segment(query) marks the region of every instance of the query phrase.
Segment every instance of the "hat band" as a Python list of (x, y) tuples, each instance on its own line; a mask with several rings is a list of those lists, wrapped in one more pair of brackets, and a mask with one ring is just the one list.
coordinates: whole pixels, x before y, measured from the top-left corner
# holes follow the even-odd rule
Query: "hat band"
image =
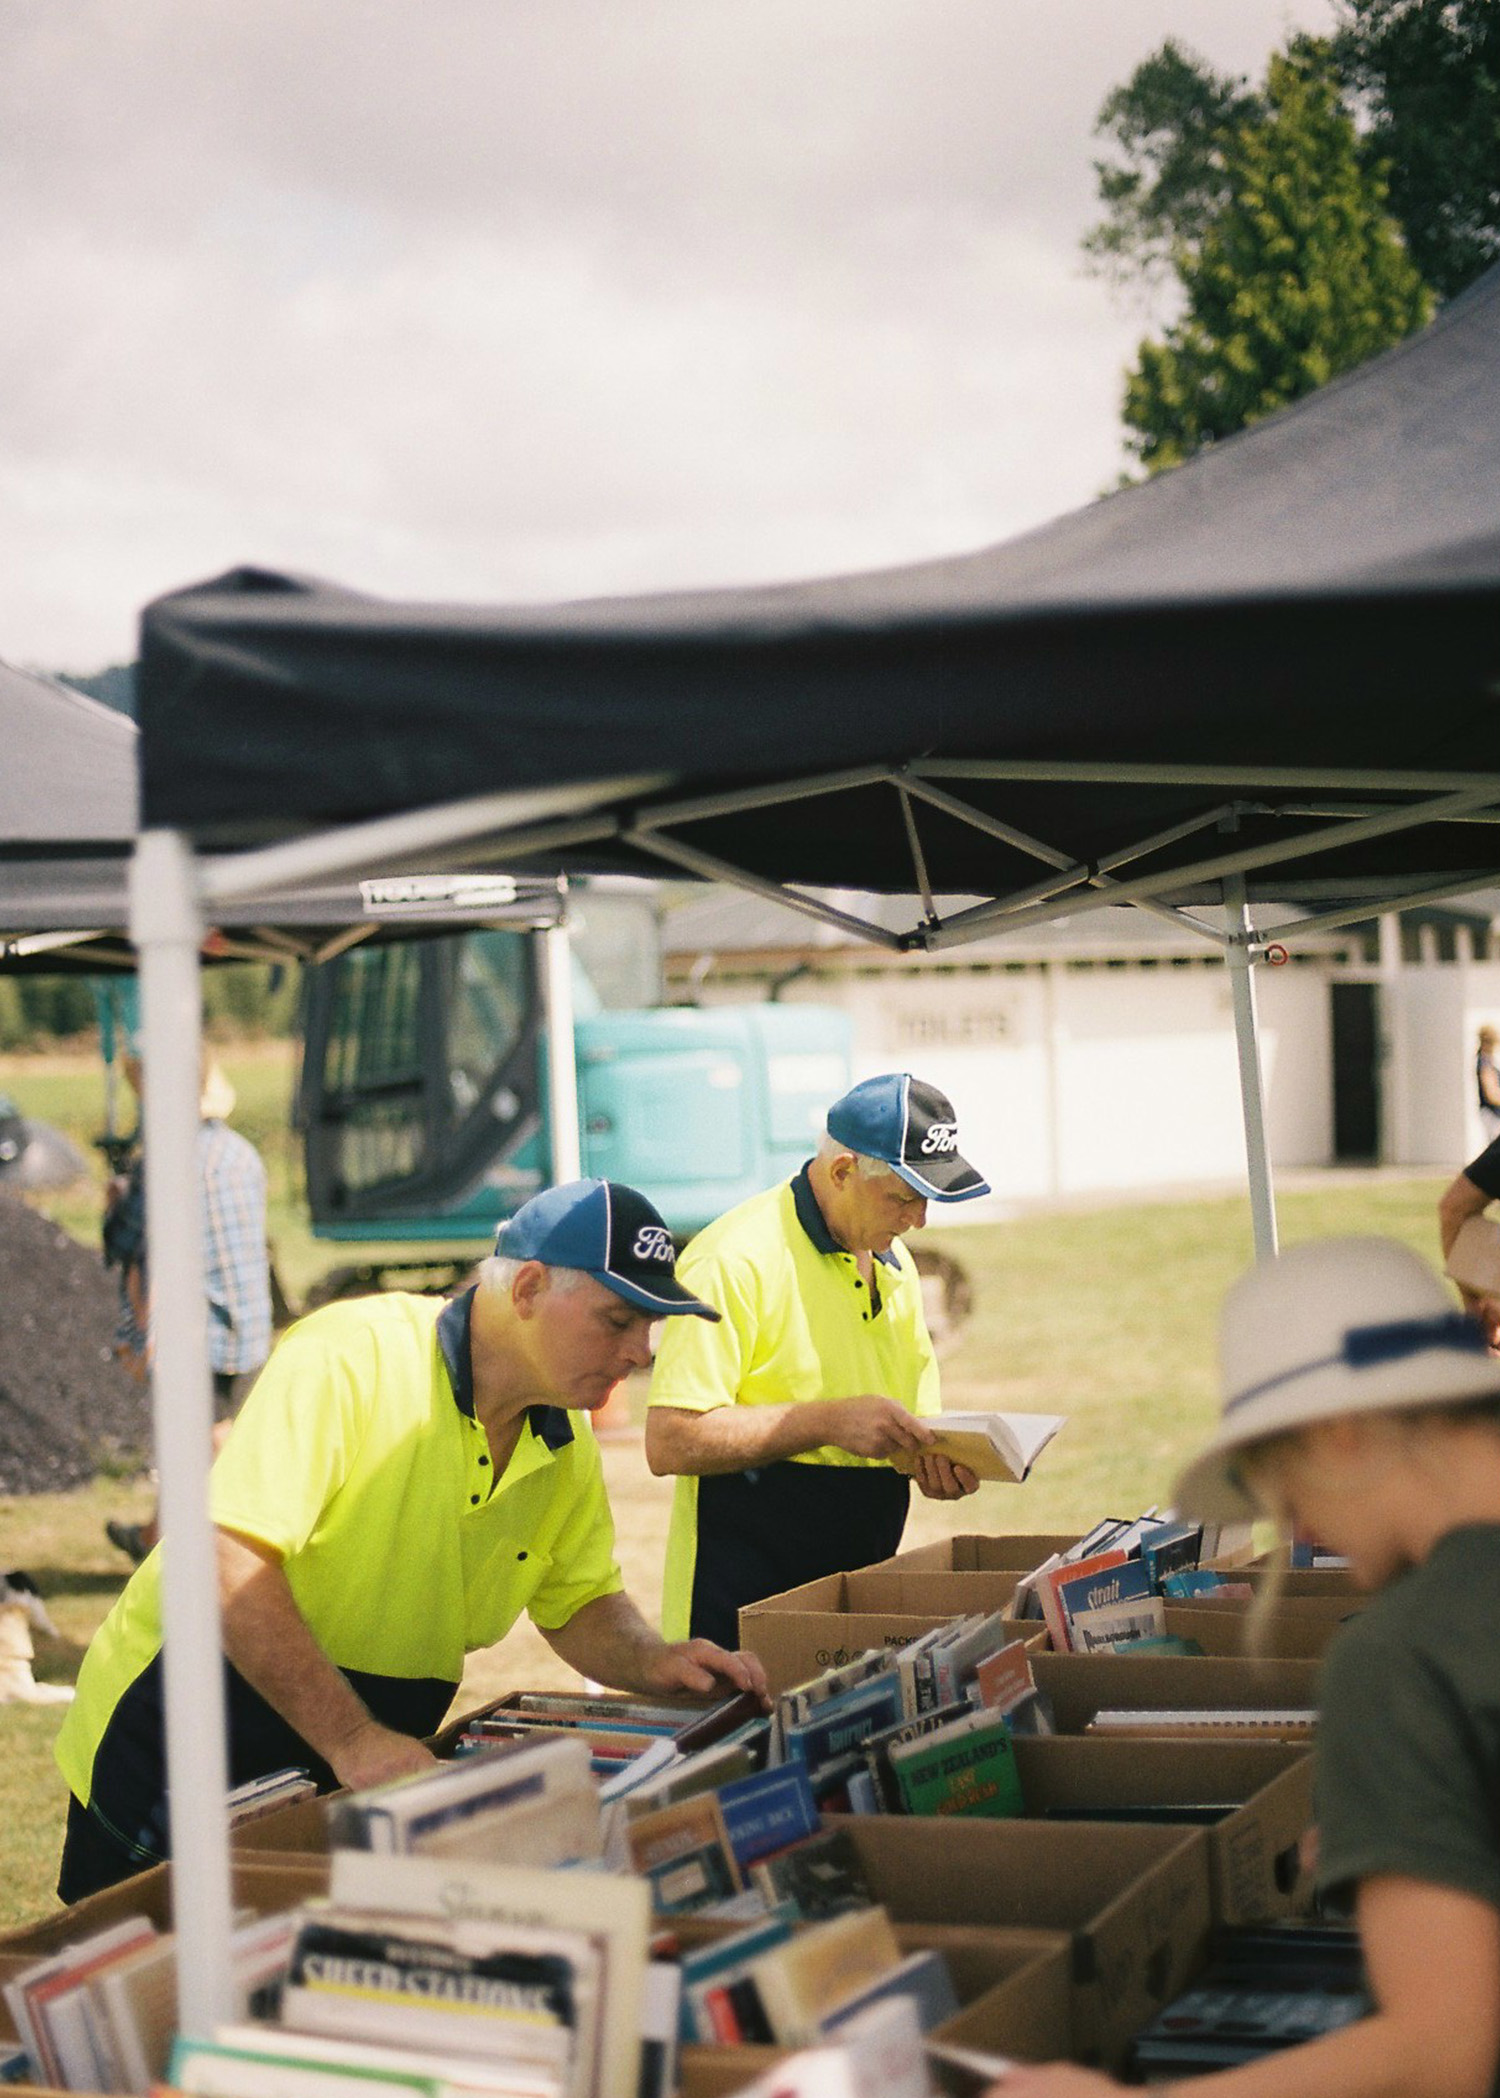
[(1489, 1349), (1482, 1330), (1465, 1313), (1453, 1312), (1426, 1318), (1363, 1326), (1348, 1330), (1337, 1353), (1296, 1366), (1249, 1388), (1224, 1403), (1224, 1416), (1282, 1386), (1317, 1371), (1339, 1366), (1360, 1369), (1404, 1359), (1431, 1349), (1487, 1356)]

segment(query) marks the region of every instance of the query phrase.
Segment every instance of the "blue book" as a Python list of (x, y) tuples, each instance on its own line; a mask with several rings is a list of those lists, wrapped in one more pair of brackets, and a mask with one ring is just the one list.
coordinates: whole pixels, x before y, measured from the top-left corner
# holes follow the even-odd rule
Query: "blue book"
[(823, 1765), (848, 1758), (870, 1733), (902, 1720), (900, 1685), (893, 1673), (882, 1675), (815, 1706), (807, 1720), (785, 1728), (785, 1751), (787, 1760), (800, 1759), (814, 1778)]
[(1203, 1532), (1201, 1524), (1170, 1523), (1155, 1525), (1143, 1535), (1141, 1542), (1141, 1558), (1150, 1578), (1152, 1592), (1161, 1593), (1163, 1580), (1169, 1575), (1197, 1566), (1202, 1550)]
[(805, 1762), (794, 1761), (732, 1781), (719, 1788), (718, 1799), (732, 1849), (742, 1870), (767, 1854), (816, 1832), (821, 1824)]
[(1223, 1578), (1217, 1571), (1199, 1568), (1191, 1568), (1165, 1575), (1161, 1584), (1163, 1596), (1168, 1600), (1183, 1601), (1202, 1594), (1210, 1594), (1224, 1585)]
[(1062, 1582), (1056, 1586), (1055, 1595), (1065, 1621), (1070, 1623), (1076, 1613), (1149, 1597), (1152, 1593), (1150, 1579), (1144, 1562), (1136, 1558)]

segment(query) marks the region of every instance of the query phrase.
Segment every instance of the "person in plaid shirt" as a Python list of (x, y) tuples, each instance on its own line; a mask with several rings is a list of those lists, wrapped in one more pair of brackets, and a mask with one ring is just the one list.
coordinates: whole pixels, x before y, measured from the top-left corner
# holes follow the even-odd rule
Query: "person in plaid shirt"
[[(219, 1067), (211, 1063), (205, 1071), (198, 1150), (203, 1203), (203, 1253), (209, 1329), (208, 1340), (219, 1435), (269, 1354), (272, 1340), (272, 1311), (267, 1254), (266, 1173), (260, 1157), (248, 1140), (227, 1126), (235, 1095)], [(121, 1269), (121, 1314), (116, 1348), (141, 1377), (149, 1364), (147, 1259), (142, 1162), (139, 1154), (107, 1214), (103, 1233), (106, 1264)], [(109, 1539), (138, 1563), (158, 1540), (155, 1514), (146, 1524), (106, 1523)], [(139, 1094), (140, 1060), (126, 1057), (126, 1073)]]

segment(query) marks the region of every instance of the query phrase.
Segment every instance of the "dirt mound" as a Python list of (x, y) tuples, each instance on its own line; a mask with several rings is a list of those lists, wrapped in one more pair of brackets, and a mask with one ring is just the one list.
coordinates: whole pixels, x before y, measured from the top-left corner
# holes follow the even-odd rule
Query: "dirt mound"
[(143, 1461), (150, 1442), (150, 1396), (112, 1356), (118, 1299), (115, 1277), (105, 1270), (99, 1253), (83, 1246), (16, 1198), (0, 1193), (0, 1493), (18, 1495), (61, 1490), (84, 1484), (102, 1468), (125, 1469)]

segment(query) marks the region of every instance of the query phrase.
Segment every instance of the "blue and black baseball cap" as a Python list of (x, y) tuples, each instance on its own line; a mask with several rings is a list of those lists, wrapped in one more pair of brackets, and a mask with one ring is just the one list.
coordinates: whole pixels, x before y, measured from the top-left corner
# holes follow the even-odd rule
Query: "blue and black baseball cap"
[(670, 1230), (652, 1204), (636, 1190), (621, 1184), (591, 1177), (561, 1184), (534, 1197), (497, 1229), (495, 1251), (500, 1257), (584, 1271), (637, 1309), (656, 1317), (690, 1314), (718, 1322), (720, 1313), (691, 1295), (675, 1278), (675, 1249)]
[(937, 1202), (958, 1202), (989, 1194), (991, 1187), (958, 1150), (956, 1114), (949, 1100), (934, 1086), (907, 1073), (889, 1073), (862, 1081), (832, 1105), (827, 1115), (827, 1132), (850, 1150), (880, 1160), (916, 1191)]

